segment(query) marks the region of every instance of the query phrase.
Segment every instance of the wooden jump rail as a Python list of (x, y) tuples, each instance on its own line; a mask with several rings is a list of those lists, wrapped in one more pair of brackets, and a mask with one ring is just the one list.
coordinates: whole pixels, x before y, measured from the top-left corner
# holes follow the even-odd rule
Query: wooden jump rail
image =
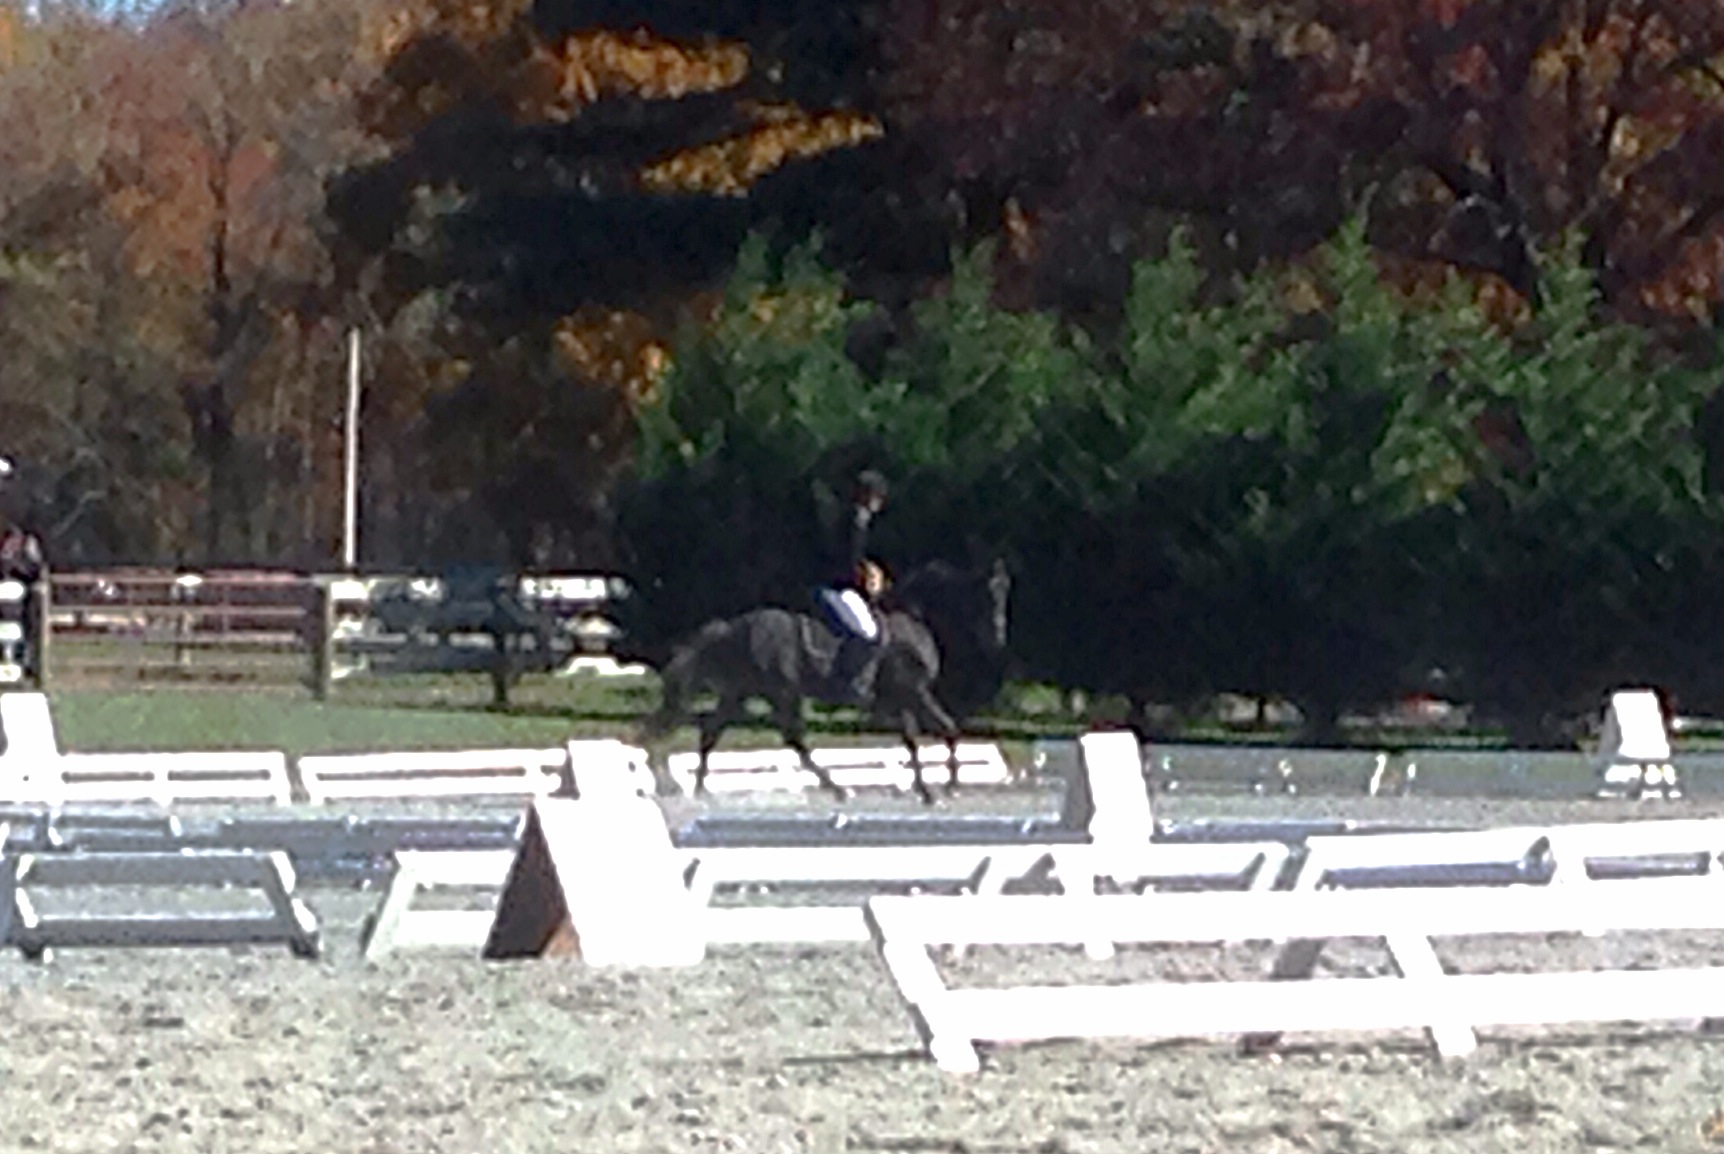
[[(317, 917), (294, 896), (295, 876), (286, 853), (219, 850), (170, 853), (27, 853), (0, 859), (0, 938), (33, 960), (47, 960), (55, 948), (280, 944), (299, 957), (316, 958), (320, 949)], [(39, 913), (30, 893), (37, 888), (92, 888), (244, 887), (259, 890), (269, 905), (268, 912), (211, 911), (105, 914)]]
[(395, 854), (396, 870), (381, 906), (365, 926), (361, 941), (364, 958), (373, 962), (399, 950), (433, 949), (466, 950), (476, 956), (485, 941), (495, 917), (495, 909), (469, 910), (413, 909), (414, 901), (423, 890), (443, 888), (501, 888), (515, 857), (514, 849), (497, 851), (406, 851)]
[[(1175, 900), (1187, 895), (1147, 895), (1142, 906), (1108, 901), (1059, 908), (1009, 897), (982, 907), (941, 905), (937, 899), (877, 899), (869, 905), (869, 929), (935, 1059), (946, 1069), (975, 1070), (974, 1041), (1034, 1038), (1246, 1033), (1254, 1044), (1270, 1044), (1283, 1029), (1380, 1029), (1424, 1025), (1443, 1054), (1466, 1054), (1476, 1045), (1471, 1025), (1610, 1020), (1615, 1017), (1711, 1016), (1717, 999), (1704, 995), (1667, 1015), (1668, 998), (1652, 981), (1618, 975), (1498, 975), (1448, 979), (1429, 944), (1429, 937), (1566, 931), (1595, 936), (1612, 930), (1724, 928), (1717, 904), (1724, 864), (1724, 819), (1690, 819), (1499, 828), (1490, 830), (1310, 836), (1292, 894), (1209, 895), (1209, 906)], [(1116, 995), (1095, 990), (948, 991), (925, 951), (931, 945), (1083, 944), (1094, 954), (1096, 941), (1233, 943), (1247, 940), (1282, 941), (1268, 983), (1180, 984), (1176, 995), (1159, 984)], [(1329, 939), (1340, 936), (1382, 937), (1407, 982), (1392, 987), (1308, 982)], [(1469, 869), (1517, 870), (1533, 864), (1547, 866), (1543, 884), (1460, 885)], [(1428, 1013), (1450, 996), (1485, 1007), (1450, 1019)], [(1677, 900), (1707, 905), (1710, 909), (1642, 911), (1643, 905)], [(1571, 989), (1599, 990), (1599, 1007), (1575, 1006)], [(1325, 889), (1356, 884), (1431, 887), (1385, 891)], [(1700, 876), (1661, 878), (1659, 862), (1675, 864)], [(1696, 978), (1676, 976), (1682, 996), (1694, 995)]]
[[(680, 908), (699, 921), (698, 936), (707, 945), (862, 942), (869, 940), (860, 902), (818, 905), (712, 904), (719, 887), (753, 884), (776, 887), (843, 884), (880, 888), (904, 885), (954, 886), (973, 893), (999, 893), (1010, 882), (1049, 883), (1075, 895), (1093, 894), (1101, 877), (1140, 883), (1174, 880), (1206, 885), (1265, 886), (1274, 884), (1290, 851), (1283, 842), (1156, 842), (1135, 745), (1128, 749), (1117, 734), (1086, 739), (1088, 785), (1084, 795), (1122, 802), (1119, 810), (1078, 816), (1089, 825), (1072, 827), (1069, 840), (1049, 841), (1032, 836), (1016, 842), (685, 846), (670, 851), (686, 901)], [(404, 856), (367, 943), (368, 956), (380, 957), (401, 946), (421, 943), (476, 950), (485, 943), (479, 916), (444, 917), (430, 910), (423, 931), (411, 925), (419, 913), (409, 911), (417, 891), (439, 885), (502, 887), (509, 865), (503, 857), (456, 853), (412, 858)], [(633, 802), (651, 788), (633, 772), (635, 750), (597, 742), (588, 756), (578, 756), (571, 743), (571, 765), (576, 774), (589, 770)], [(1105, 954), (1112, 946), (1099, 938), (1091, 948)]]
[(295, 763), (303, 798), (311, 804), (368, 799), (477, 797), (524, 798), (549, 795), (562, 787), (569, 754), (565, 748), (410, 751), (301, 756)]
[(47, 696), (41, 693), (9, 692), (0, 694), (0, 728), (6, 739), (5, 753), (0, 755), (0, 801), (59, 805), (76, 802), (152, 803), (253, 801), (283, 804), (292, 798), (286, 755), (279, 751), (211, 751), (107, 753), (61, 753)]
[[(1724, 967), (1566, 973), (1446, 974), (1431, 949), (1429, 938), (1497, 934), (1724, 929), (1724, 907), (1716, 879), (1679, 877), (1608, 881), (1568, 886), (1099, 896), (1085, 901), (1035, 896), (982, 898), (877, 897), (866, 905), (871, 935), (928, 1051), (941, 1068), (958, 1073), (980, 1069), (976, 1043), (1085, 1038), (1151, 1038), (1314, 1031), (1428, 1029), (1443, 1055), (1465, 1055), (1475, 1044), (1473, 1027), (1709, 1017), (1724, 1013)], [(1296, 981), (1155, 982), (1133, 985), (950, 989), (927, 951), (934, 945), (1023, 947), (1086, 943), (1100, 937), (1123, 943), (1202, 943), (1346, 937), (1376, 938), (1386, 942), (1401, 977)]]
[[(795, 751), (781, 748), (714, 752), (709, 756), (706, 789), (713, 793), (769, 791), (806, 791), (819, 787), (815, 774), (802, 766)], [(840, 787), (911, 789), (913, 778), (908, 750), (901, 746), (830, 747), (811, 749), (811, 757)], [(1013, 777), (996, 744), (965, 742), (957, 746), (959, 785), (1002, 785)], [(946, 783), (948, 750), (939, 743), (919, 747), (925, 781), (936, 790)], [(698, 753), (671, 754), (666, 765), (670, 777), (686, 795), (693, 792)]]

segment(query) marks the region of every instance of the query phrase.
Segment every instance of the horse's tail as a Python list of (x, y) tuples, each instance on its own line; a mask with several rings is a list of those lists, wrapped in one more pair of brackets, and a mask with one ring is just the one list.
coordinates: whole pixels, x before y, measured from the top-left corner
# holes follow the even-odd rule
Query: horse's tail
[(641, 736), (649, 740), (664, 736), (686, 716), (685, 703), (698, 689), (703, 660), (712, 646), (730, 634), (731, 624), (725, 621), (715, 621), (703, 626), (690, 640), (676, 648), (671, 658), (660, 671), (661, 699), (658, 708), (644, 717), (640, 723)]

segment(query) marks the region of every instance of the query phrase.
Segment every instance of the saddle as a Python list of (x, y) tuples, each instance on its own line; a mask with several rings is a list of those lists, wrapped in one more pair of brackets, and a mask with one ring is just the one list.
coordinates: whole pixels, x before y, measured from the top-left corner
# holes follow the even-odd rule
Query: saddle
[(818, 617), (801, 616), (799, 623), (800, 638), (805, 652), (814, 657), (821, 680), (825, 682), (825, 692), (822, 696), (830, 701), (845, 702), (850, 700), (852, 679), (877, 666), (888, 636), (885, 615), (881, 614), (878, 619), (881, 631), (880, 639), (866, 650), (866, 656), (858, 663), (842, 669), (841, 654), (846, 643), (854, 640), (850, 634)]
[(800, 639), (804, 649), (817, 658), (825, 671), (830, 669), (845, 638), (844, 634), (817, 615), (803, 615), (798, 616)]

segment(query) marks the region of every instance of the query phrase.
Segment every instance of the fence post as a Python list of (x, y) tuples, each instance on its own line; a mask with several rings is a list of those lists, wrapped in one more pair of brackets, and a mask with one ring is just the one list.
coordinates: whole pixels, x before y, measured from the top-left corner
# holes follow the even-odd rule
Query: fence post
[(174, 646), (175, 665), (183, 669), (190, 666), (192, 659), (192, 638), (195, 618), (198, 612), (195, 602), (199, 588), (205, 583), (202, 574), (182, 573), (175, 575), (170, 592), (170, 601), (175, 605)]
[(494, 620), (490, 631), (493, 649), (493, 659), (491, 665), (491, 674), (494, 708), (505, 708), (509, 705), (512, 660), (509, 630), (499, 621)]
[(328, 699), (333, 679), (335, 638), (335, 602), (333, 582), (312, 577), (311, 601), (304, 623), (305, 640), (310, 653), (310, 687), (315, 700), (324, 701)]

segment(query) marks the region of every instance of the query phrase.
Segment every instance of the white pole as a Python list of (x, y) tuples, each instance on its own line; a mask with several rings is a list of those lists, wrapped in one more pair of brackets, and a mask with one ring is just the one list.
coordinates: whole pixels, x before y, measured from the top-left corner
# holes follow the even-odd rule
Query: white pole
[(360, 386), (361, 380), (360, 331), (356, 328), (350, 332), (348, 386), (345, 437), (344, 514), (342, 556), (344, 569), (351, 571), (356, 567), (357, 551), (357, 514)]

